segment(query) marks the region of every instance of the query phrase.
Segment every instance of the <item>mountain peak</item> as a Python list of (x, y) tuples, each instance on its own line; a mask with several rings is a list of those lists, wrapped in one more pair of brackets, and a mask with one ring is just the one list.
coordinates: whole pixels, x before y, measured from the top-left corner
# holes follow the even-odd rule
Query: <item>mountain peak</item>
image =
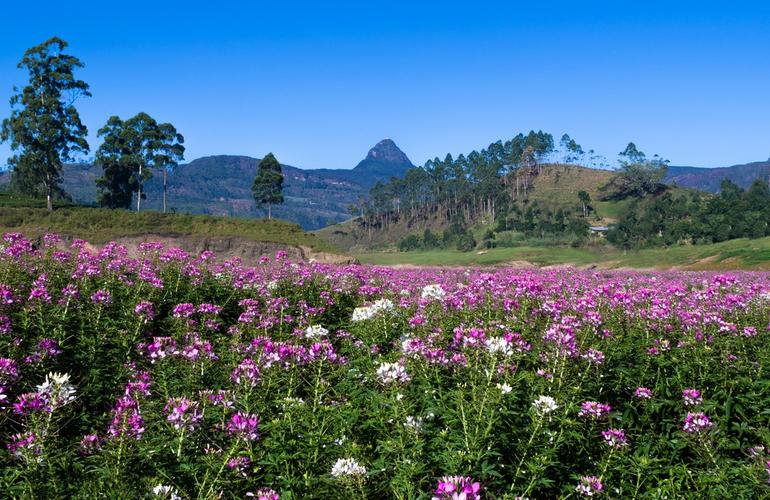
[(407, 156), (400, 150), (393, 140), (385, 138), (370, 149), (364, 161), (359, 164), (359, 166), (368, 160), (373, 160), (379, 163), (391, 163), (399, 166), (409, 164), (407, 165), (412, 166), (411, 162)]

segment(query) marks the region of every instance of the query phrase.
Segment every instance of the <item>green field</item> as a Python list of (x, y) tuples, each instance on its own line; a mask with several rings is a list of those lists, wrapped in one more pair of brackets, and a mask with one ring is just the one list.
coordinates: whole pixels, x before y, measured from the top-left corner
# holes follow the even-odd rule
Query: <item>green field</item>
[(484, 265), (524, 265), (528, 263), (538, 266), (563, 265), (586, 266), (596, 265), (603, 268), (617, 268), (621, 267), (644, 268), (722, 269), (747, 269), (770, 270), (770, 237), (752, 240), (738, 239), (710, 245), (684, 246), (627, 251), (604, 248), (531, 247), (497, 248), (482, 252), (461, 252), (453, 250), (420, 251), (412, 252), (370, 252), (354, 254), (361, 262), (380, 265), (453, 266)]

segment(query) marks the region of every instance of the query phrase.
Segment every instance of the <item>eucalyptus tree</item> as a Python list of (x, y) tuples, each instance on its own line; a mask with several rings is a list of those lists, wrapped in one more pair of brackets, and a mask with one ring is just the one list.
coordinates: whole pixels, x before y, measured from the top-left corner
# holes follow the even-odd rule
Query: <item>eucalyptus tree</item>
[(272, 153), (268, 153), (258, 164), (257, 173), (252, 186), (252, 193), (258, 208), (267, 205), (268, 213), (268, 219), (271, 219), (271, 205), (283, 203), (284, 199), (282, 192), (284, 179), (280, 164)]
[(96, 182), (100, 192), (98, 201), (100, 205), (115, 208), (130, 208), (132, 198), (136, 198), (136, 211), (141, 210), (141, 201), (146, 198), (143, 188), (144, 183), (151, 178), (153, 169), (163, 171), (163, 210), (166, 211), (167, 175), (168, 171), (176, 167), (184, 154), (184, 138), (171, 123), (159, 123), (146, 113), (140, 112), (135, 116), (124, 121), (117, 116), (110, 117), (106, 125), (98, 131), (98, 136), (103, 137), (103, 141), (96, 154), (96, 162), (103, 170), (103, 174)]
[(29, 83), (21, 89), (14, 87), (14, 94), (10, 100), (12, 109), (11, 116), (3, 120), (0, 130), (0, 142), (10, 141), (11, 150), (16, 153), (7, 161), (12, 170), (12, 186), (23, 194), (33, 196), (45, 196), (48, 210), (53, 210), (53, 197), (65, 195), (60, 186), (62, 165), (74, 160), (76, 155), (87, 153), (90, 148), (86, 140), (87, 128), (81, 121), (74, 103), (78, 98), (91, 96), (88, 84), (74, 76), (75, 70), (84, 66), (78, 58), (63, 52), (69, 46), (64, 40), (54, 37), (41, 44), (27, 50), (17, 68), (28, 70)]

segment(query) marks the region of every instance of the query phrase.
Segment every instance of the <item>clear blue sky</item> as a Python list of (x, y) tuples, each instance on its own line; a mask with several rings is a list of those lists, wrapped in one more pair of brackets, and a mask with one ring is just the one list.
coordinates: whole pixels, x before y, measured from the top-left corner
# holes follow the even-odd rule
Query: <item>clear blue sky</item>
[[(658, 153), (678, 165), (719, 166), (767, 159), (770, 155), (770, 2), (647, 1), (565, 2), (393, 2), (175, 2), (124, 2), (4, 2), (0, 44), (0, 116), (6, 116), (13, 85), (24, 84), (25, 74), (15, 68), (25, 49), (56, 34), (70, 42), (70, 51), (87, 65), (79, 75), (91, 85), (93, 97), (79, 102), (80, 115), (89, 128), (92, 151), (99, 145), (95, 133), (113, 113), (125, 118), (141, 111), (174, 124), (186, 138), (187, 160), (214, 153), (259, 156), (272, 150), (282, 162), (305, 168), (351, 168), (377, 140), (390, 136), (417, 165), (438, 154), (466, 152), (531, 129), (570, 133), (585, 149), (592, 148), (611, 159), (632, 139), (647, 154)], [(8, 145), (0, 145), (0, 165), (9, 157)]]

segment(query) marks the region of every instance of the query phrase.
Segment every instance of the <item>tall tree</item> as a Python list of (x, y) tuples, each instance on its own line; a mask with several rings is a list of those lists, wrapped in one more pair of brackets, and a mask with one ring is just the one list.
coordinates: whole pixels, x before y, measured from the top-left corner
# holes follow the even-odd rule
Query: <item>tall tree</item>
[(272, 153), (268, 153), (259, 163), (256, 176), (252, 188), (252, 192), (257, 206), (260, 207), (267, 205), (268, 211), (268, 219), (271, 219), (271, 208), (273, 204), (279, 204), (284, 202), (282, 191), (283, 187), (283, 176), (280, 164)]
[(77, 98), (90, 95), (88, 84), (74, 77), (74, 69), (83, 67), (83, 63), (77, 58), (63, 52), (68, 43), (56, 37), (27, 50), (17, 68), (28, 70), (30, 82), (22, 89), (14, 88), (15, 93), (10, 100), (12, 111), (10, 117), (3, 120), (0, 135), (0, 142), (10, 141), (11, 149), (16, 153), (7, 161), (13, 170), (12, 185), (22, 193), (32, 196), (46, 196), (48, 211), (53, 209), (53, 196), (65, 194), (60, 188), (62, 164), (73, 160), (76, 153), (88, 153), (87, 128), (82, 123), (74, 103)]
[(98, 131), (98, 136), (105, 138), (96, 155), (96, 163), (103, 168), (103, 175), (96, 181), (100, 191), (99, 204), (113, 208), (130, 208), (132, 197), (136, 197), (136, 208), (138, 212), (141, 208), (141, 200), (146, 197), (143, 191), (143, 183), (151, 177), (152, 169), (162, 170), (164, 178), (163, 208), (166, 212), (167, 172), (174, 168), (183, 157), (184, 151), (184, 139), (169, 122), (158, 124), (156, 120), (144, 112), (124, 121), (117, 116), (112, 116), (104, 127)]

